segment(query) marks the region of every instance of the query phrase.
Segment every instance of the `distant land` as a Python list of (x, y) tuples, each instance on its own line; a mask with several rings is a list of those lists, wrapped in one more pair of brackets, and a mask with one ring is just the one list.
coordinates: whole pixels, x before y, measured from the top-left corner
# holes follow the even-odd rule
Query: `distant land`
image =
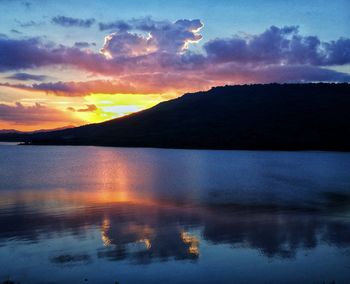
[(0, 134), (10, 133), (17, 134), (31, 134), (45, 132), (50, 132), (60, 130), (62, 130), (75, 127), (76, 126), (71, 125), (67, 125), (69, 126), (60, 127), (52, 129), (42, 129), (31, 131), (21, 131), (14, 129), (0, 129)]
[(312, 83), (308, 84), (284, 84), (244, 85), (215, 87), (208, 91), (186, 94), (179, 98), (161, 103), (149, 109), (126, 116), (101, 123), (48, 132), (24, 133), (0, 133), (0, 141), (19, 141), (35, 145), (88, 145), (136, 147), (188, 148), (203, 149), (249, 149), (272, 150), (325, 150), (350, 151), (350, 85), (345, 83), (340, 84)]

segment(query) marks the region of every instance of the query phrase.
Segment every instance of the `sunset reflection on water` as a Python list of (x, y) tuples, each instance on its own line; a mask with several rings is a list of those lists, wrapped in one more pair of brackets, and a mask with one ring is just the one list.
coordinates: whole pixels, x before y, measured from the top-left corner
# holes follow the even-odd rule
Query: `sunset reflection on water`
[[(284, 153), (225, 151), (195, 151), (85, 147), (35, 147), (35, 156), (31, 152), (33, 147), (1, 146), (0, 159), (0, 224), (0, 280), (10, 278), (24, 283), (82, 281), (86, 278), (92, 283), (118, 281), (122, 283), (195, 283), (230, 282), (233, 278), (239, 283), (255, 283), (262, 274), (269, 283), (308, 283), (312, 280), (333, 281), (346, 284), (350, 274), (347, 264), (350, 259), (350, 199), (348, 194), (350, 158), (349, 154), (329, 153)], [(14, 165), (16, 161), (17, 176), (8, 175)], [(12, 156), (13, 148), (22, 155)], [(290, 275), (290, 282), (284, 280), (286, 274)]]

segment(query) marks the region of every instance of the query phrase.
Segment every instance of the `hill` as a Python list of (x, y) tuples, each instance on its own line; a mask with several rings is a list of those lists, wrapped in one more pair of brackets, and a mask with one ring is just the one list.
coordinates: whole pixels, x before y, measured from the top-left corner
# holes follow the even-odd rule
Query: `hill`
[(161, 103), (152, 108), (130, 115), (105, 122), (57, 131), (24, 135), (19, 140), (33, 144), (76, 145), (93, 145), (139, 147), (193, 148), (204, 149), (258, 149), (289, 150), (350, 150), (350, 84), (319, 84), (285, 84), (249, 85), (216, 87), (206, 92), (201, 92), (186, 94), (179, 98)]

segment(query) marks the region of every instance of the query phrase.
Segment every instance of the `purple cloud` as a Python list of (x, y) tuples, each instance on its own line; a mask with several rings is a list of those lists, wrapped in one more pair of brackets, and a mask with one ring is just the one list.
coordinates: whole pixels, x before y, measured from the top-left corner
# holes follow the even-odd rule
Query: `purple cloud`
[(252, 66), (234, 63), (217, 65), (206, 72), (206, 76), (216, 81), (221, 80), (230, 84), (240, 84), (248, 82), (251, 83), (294, 83), (317, 82), (350, 82), (350, 75), (345, 73), (340, 72), (315, 66), (305, 65), (269, 65), (253, 67)]
[(90, 44), (87, 42), (75, 42), (74, 47), (79, 48), (86, 48), (90, 47)]
[(203, 46), (208, 56), (213, 62), (235, 62), (243, 64), (251, 64), (255, 65), (268, 64), (281, 64), (286, 65), (301, 64), (318, 66), (341, 65), (350, 63), (350, 39), (342, 38), (336, 41), (326, 42), (322, 42), (315, 36), (303, 36), (299, 35), (298, 27), (292, 26), (280, 28), (272, 26), (261, 34), (248, 37), (235, 37), (227, 39), (216, 39), (208, 42)]
[(48, 76), (42, 75), (37, 75), (25, 73), (16, 73), (14, 74), (5, 78), (10, 79), (24, 81), (32, 80), (35, 81), (43, 81), (49, 78)]
[(18, 102), (14, 105), (0, 104), (0, 121), (3, 121), (18, 124), (41, 124), (47, 122), (53, 122), (60, 123), (66, 125), (67, 121), (73, 124), (77, 123), (81, 123), (81, 121), (72, 118), (68, 113), (57, 110), (37, 103), (31, 106), (26, 106)]
[(95, 19), (91, 18), (87, 19), (82, 19), (74, 18), (63, 16), (57, 16), (52, 18), (52, 23), (65, 27), (77, 27), (88, 28), (92, 26), (95, 22)]
[(60, 62), (59, 58), (54, 59), (48, 46), (43, 45), (38, 38), (24, 39), (18, 39), (20, 40), (5, 38), (0, 38), (0, 71), (4, 71), (37, 67), (51, 64)]
[(123, 30), (113, 33), (106, 37), (104, 46), (100, 51), (110, 57), (127, 56), (133, 56), (144, 55), (154, 53), (167, 53), (174, 54), (180, 52), (185, 51), (189, 42), (197, 42), (203, 38), (198, 32), (203, 26), (200, 20), (179, 20), (173, 23), (166, 21), (155, 21), (149, 18), (143, 18), (145, 19), (134, 20), (130, 22), (130, 28), (150, 33), (148, 35), (133, 33)]
[(336, 41), (332, 41), (328, 43), (324, 43), (324, 46), (326, 51), (326, 56), (324, 60), (324, 65), (342, 65), (350, 63), (350, 39), (348, 38), (341, 38)]
[(124, 32), (132, 29), (132, 26), (128, 23), (126, 21), (118, 20), (117, 21), (105, 23), (100, 22), (99, 24), (99, 28), (101, 31), (108, 30), (120, 31)]
[(145, 55), (151, 52), (156, 51), (156, 47), (151, 39), (149, 39), (141, 35), (129, 33), (130, 32), (121, 32), (117, 33), (113, 33), (106, 37), (104, 45), (100, 52), (108, 58), (119, 57), (124, 56), (134, 56)]
[(301, 36), (297, 26), (279, 28), (273, 26), (260, 34), (241, 37), (237, 36), (226, 39), (214, 39), (204, 44), (202, 52), (193, 52), (188, 47), (201, 39), (200, 30), (203, 26), (200, 20), (156, 21), (149, 18), (126, 21), (132, 29), (115, 31), (105, 37), (105, 41), (99, 53), (83, 48), (89, 45), (84, 42), (77, 42), (74, 48), (44, 42), (38, 38), (16, 40), (0, 36), (0, 71), (20, 70), (55, 65), (69, 66), (95, 74), (112, 76), (114, 80), (96, 80), (84, 82), (57, 82), (28, 85), (11, 85), (3, 82), (1, 86), (11, 86), (22, 89), (39, 90), (63, 96), (82, 96), (92, 93), (153, 93), (203, 89), (216, 85), (229, 84), (280, 82), (298, 82), (321, 81), (350, 82), (350, 75), (325, 68), (330, 65), (342, 65), (350, 63), (350, 39), (342, 38), (334, 41), (322, 42), (315, 36)]
[(52, 43), (44, 43), (40, 38), (18, 39), (12, 39), (5, 37), (0, 37), (0, 72), (14, 70), (28, 69), (32, 68), (56, 65), (69, 65), (94, 72), (102, 73), (107, 71), (102, 71), (105, 69), (110, 69), (110, 66), (105, 65), (105, 59), (102, 55), (84, 51), (74, 47), (66, 47), (61, 45), (57, 46)]

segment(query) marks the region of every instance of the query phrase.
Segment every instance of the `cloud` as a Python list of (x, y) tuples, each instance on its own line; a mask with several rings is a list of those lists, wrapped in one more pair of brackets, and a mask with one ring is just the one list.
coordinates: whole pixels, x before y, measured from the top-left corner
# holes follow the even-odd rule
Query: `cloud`
[(127, 32), (115, 33), (111, 34), (105, 38), (105, 43), (100, 52), (110, 59), (116, 56), (133, 56), (146, 55), (149, 53), (156, 51), (156, 47), (151, 40), (141, 35), (133, 34)]
[(31, 8), (32, 4), (32, 3), (28, 1), (24, 1), (23, 3), (22, 1), (22, 4), (25, 8), (29, 10)]
[(235, 84), (256, 83), (294, 83), (317, 82), (350, 82), (350, 75), (345, 73), (339, 72), (332, 70), (315, 66), (301, 65), (270, 65), (253, 67), (235, 63), (229, 63), (227, 64), (217, 65), (205, 74), (214, 81), (220, 81), (221, 79), (222, 84)]
[(11, 33), (17, 34), (21, 34), (23, 33), (15, 29), (11, 29), (11, 31), (10, 29)]
[(12, 39), (0, 36), (0, 72), (58, 65), (65, 67), (71, 67), (88, 72), (93, 75), (106, 76), (113, 79), (83, 81), (79, 82), (55, 82), (27, 85), (2, 83), (2, 85), (26, 90), (40, 91), (60, 96), (84, 96), (93, 93), (120, 94), (135, 94), (176, 93), (206, 89), (214, 85), (277, 82), (315, 82), (319, 81), (350, 82), (350, 75), (329, 69), (330, 65), (344, 65), (350, 63), (350, 39), (344, 38), (323, 43), (317, 36), (301, 36), (297, 26), (278, 27), (272, 26), (260, 34), (213, 39), (204, 44), (202, 52), (194, 52), (188, 46), (202, 39), (200, 31), (204, 24), (199, 20), (157, 21), (149, 18), (131, 20), (126, 22), (132, 28), (112, 32), (105, 37), (105, 41), (99, 53), (89, 50), (87, 42), (77, 42), (74, 48), (43, 41), (41, 38)]
[(97, 110), (98, 109), (96, 105), (92, 104), (87, 104), (85, 108), (76, 109), (72, 107), (68, 107), (67, 110), (75, 112), (92, 112)]
[(80, 50), (79, 48), (72, 47), (67, 47), (60, 45), (58, 46), (51, 42), (45, 42), (40, 38), (11, 39), (7, 37), (0, 37), (0, 72), (7, 71), (49, 66), (56, 65), (68, 65), (94, 72), (102, 73), (105, 68), (110, 69), (110, 67), (104, 64), (105, 59), (102, 55)]
[(132, 26), (128, 23), (126, 21), (118, 20), (117, 21), (105, 23), (100, 22), (99, 24), (99, 28), (101, 31), (110, 30), (114, 30), (124, 32), (132, 29)]
[(16, 73), (14, 74), (6, 77), (4, 78), (10, 79), (24, 81), (32, 80), (37, 81), (43, 81), (49, 78), (48, 76), (42, 75), (37, 75), (25, 73)]
[(340, 38), (340, 39), (336, 41), (332, 41), (328, 43), (323, 44), (326, 51), (326, 56), (324, 60), (324, 65), (342, 65), (350, 63), (350, 39), (348, 38)]
[(57, 16), (52, 18), (51, 22), (58, 25), (65, 27), (77, 27), (88, 28), (92, 26), (95, 23), (95, 19), (91, 18), (87, 19), (82, 19), (74, 18), (63, 16)]
[(200, 41), (202, 37), (199, 33), (200, 29), (204, 26), (200, 20), (196, 19), (194, 20), (179, 20), (174, 23), (154, 22), (154, 26), (152, 26), (149, 30), (145, 27), (143, 27), (145, 31), (150, 31), (149, 32), (152, 37), (156, 41), (160, 51), (173, 52), (178, 52), (186, 50), (188, 47), (188, 43), (192, 42), (192, 43)]
[(9, 87), (27, 91), (37, 91), (58, 96), (77, 97), (82, 97), (97, 93), (106, 94), (155, 94), (171, 92), (173, 93), (193, 91), (203, 88), (211, 88), (213, 81), (208, 81), (200, 75), (199, 76), (191, 75), (186, 76), (188, 80), (183, 80), (184, 76), (183, 72), (177, 73), (163, 73), (141, 74), (132, 74), (124, 76), (118, 80), (94, 80), (77, 82), (73, 81), (67, 82), (53, 82), (34, 84), (20, 84), (0, 83), (0, 86)]
[(67, 94), (70, 96), (85, 96), (90, 94), (99, 92), (104, 94), (115, 93), (138, 93), (138, 89), (134, 86), (128, 82), (124, 82), (105, 80), (91, 80), (93, 81), (75, 82), (63, 82), (47, 83), (33, 84), (30, 89), (36, 90), (40, 90), (45, 92), (54, 94), (60, 96), (67, 96)]
[[(197, 42), (202, 39), (202, 36), (198, 33), (203, 26), (201, 20), (179, 20), (173, 23), (169, 21), (155, 21), (149, 18), (143, 18), (145, 19), (134, 20), (129, 23), (125, 23), (130, 27), (127, 29), (121, 29), (109, 35), (105, 38), (105, 42), (101, 52), (111, 58), (121, 56), (133, 56), (144, 55), (156, 52), (174, 54), (187, 50), (189, 42)], [(131, 28), (149, 33), (147, 35), (128, 32)]]
[(74, 47), (79, 48), (86, 48), (90, 47), (90, 44), (87, 42), (75, 42)]
[(32, 21), (22, 22), (18, 20), (15, 20), (15, 21), (20, 27), (25, 28), (29, 27), (38, 26), (43, 24), (43, 22), (38, 22), (31, 20)]
[(39, 38), (22, 39), (18, 39), (0, 38), (0, 71), (16, 70), (36, 67), (59, 63), (63, 60), (55, 57), (51, 52), (50, 48), (46, 45), (42, 44)]
[(350, 63), (350, 39), (341, 38), (336, 41), (326, 42), (321, 42), (317, 36), (301, 36), (297, 26), (289, 26), (281, 28), (271, 26), (269, 29), (258, 35), (243, 37), (236, 36), (228, 39), (216, 39), (208, 42), (203, 46), (208, 56), (213, 62), (235, 62), (243, 64), (252, 64), (257, 65), (276, 64), (285, 65), (300, 64), (319, 66), (341, 65)]
[(74, 119), (66, 113), (37, 103), (31, 106), (26, 106), (18, 102), (14, 105), (0, 104), (0, 121), (11, 123), (20, 124), (29, 124), (37, 125), (45, 123), (50, 123), (54, 122), (59, 123), (66, 125), (67, 121), (71, 123), (81, 123), (81, 121)]
[(35, 84), (29, 85), (21, 84), (17, 84), (1, 83), (0, 86), (10, 87), (30, 91), (42, 91), (49, 94), (53, 94), (59, 96), (74, 96), (78, 97), (81, 96), (85, 96), (94, 93), (102, 93), (106, 94), (123, 93), (133, 94), (144, 93), (150, 93), (157, 90), (150, 90), (144, 87), (143, 88), (139, 88), (131, 83), (127, 80), (121, 81), (113, 80), (90, 80), (92, 81), (74, 82), (75, 81), (67, 82), (55, 82)]

